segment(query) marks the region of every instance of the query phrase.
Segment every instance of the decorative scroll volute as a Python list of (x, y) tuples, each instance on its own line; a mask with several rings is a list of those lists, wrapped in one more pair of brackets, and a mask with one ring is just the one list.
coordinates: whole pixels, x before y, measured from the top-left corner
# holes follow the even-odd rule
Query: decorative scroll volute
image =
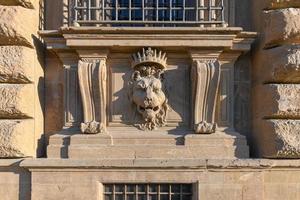
[(217, 125), (215, 119), (216, 108), (218, 91), (220, 79), (220, 66), (219, 62), (215, 59), (210, 60), (194, 59), (191, 71), (192, 87), (192, 93), (193, 105), (194, 117), (193, 115), (194, 121), (193, 125), (194, 127), (195, 133), (203, 134), (207, 134), (214, 133)]
[(101, 133), (106, 132), (106, 84), (107, 76), (106, 59), (83, 59), (79, 61), (78, 70), (78, 75), (81, 94), (82, 100), (84, 117), (84, 121), (81, 125), (81, 129), (82, 133), (91, 134)]

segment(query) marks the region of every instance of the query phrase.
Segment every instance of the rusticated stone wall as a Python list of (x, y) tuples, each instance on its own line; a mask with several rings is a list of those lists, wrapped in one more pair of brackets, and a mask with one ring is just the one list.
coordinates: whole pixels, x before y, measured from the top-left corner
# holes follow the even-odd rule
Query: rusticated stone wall
[(253, 85), (252, 96), (253, 104), (252, 108), (253, 116), (253, 120), (252, 124), (256, 147), (254, 148), (259, 156), (277, 158), (300, 158), (300, 62), (300, 4), (298, 0), (274, 0), (266, 3), (262, 14), (261, 33), (261, 37), (253, 59)]
[(15, 157), (26, 157), (30, 156), (34, 157), (42, 155), (43, 114), (42, 112), (43, 94), (43, 74), (41, 54), (44, 51), (38, 41), (37, 31), (39, 30), (39, 4), (38, 0), (0, 0), (0, 93), (0, 158)]

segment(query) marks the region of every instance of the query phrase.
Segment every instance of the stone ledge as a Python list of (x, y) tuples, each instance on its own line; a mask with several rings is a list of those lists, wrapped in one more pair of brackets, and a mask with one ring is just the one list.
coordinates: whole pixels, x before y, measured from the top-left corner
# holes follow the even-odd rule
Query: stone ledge
[(109, 135), (104, 134), (92, 135), (76, 134), (72, 135), (68, 135), (60, 133), (52, 135), (49, 139), (49, 144), (47, 148), (47, 154), (48, 158), (63, 158), (78, 159), (82, 158), (89, 159), (112, 159), (121, 158), (119, 159), (148, 158), (167, 159), (192, 158), (196, 159), (213, 158), (217, 159), (224, 158), (249, 158), (249, 149), (247, 143), (246, 138), (238, 133), (232, 132), (225, 133), (220, 131), (210, 135), (190, 134), (183, 136), (168, 134), (167, 133), (163, 134), (158, 131), (148, 135), (137, 133), (124, 131), (120, 134), (114, 131), (109, 131)]
[(0, 159), (0, 168), (3, 167), (9, 167), (17, 165), (20, 165), (18, 164), (24, 160), (25, 159)]
[[(68, 33), (89, 33), (93, 34), (104, 33), (114, 33), (118, 34), (133, 33), (145, 33), (156, 34), (160, 33), (165, 34), (173, 34), (194, 33), (200, 33), (204, 34), (211, 33), (217, 33), (236, 34), (240, 33), (244, 30), (243, 29), (239, 27), (206, 27), (202, 28), (196, 27), (175, 27), (177, 28), (171, 27), (62, 27), (60, 31), (61, 32), (65, 34)], [(50, 31), (48, 31), (42, 31), (39, 33), (46, 33)], [(252, 32), (246, 32), (250, 34)]]
[(171, 47), (179, 47), (186, 50), (192, 47), (214, 47), (229, 48), (233, 51), (241, 52), (250, 50), (250, 46), (256, 38), (257, 34), (254, 32), (244, 32), (242, 28), (237, 27), (229, 28), (223, 28), (219, 27), (211, 28), (183, 27), (150, 27), (152, 28), (144, 27), (94, 27), (66, 27), (56, 31), (40, 31), (39, 33), (47, 45), (47, 49), (54, 51), (61, 50), (65, 50), (71, 47), (86, 46), (101, 47), (106, 46), (111, 46), (111, 48), (144, 46)]
[(233, 169), (238, 168), (243, 169), (261, 169), (284, 168), (300, 168), (300, 160), (281, 160), (259, 159), (192, 159), (124, 159), (86, 160), (64, 159), (24, 159), (20, 164), (21, 167), (32, 169), (46, 169), (53, 168), (76, 169), (88, 169), (92, 168), (96, 169), (117, 168), (151, 168), (155, 169), (166, 168), (203, 169)]

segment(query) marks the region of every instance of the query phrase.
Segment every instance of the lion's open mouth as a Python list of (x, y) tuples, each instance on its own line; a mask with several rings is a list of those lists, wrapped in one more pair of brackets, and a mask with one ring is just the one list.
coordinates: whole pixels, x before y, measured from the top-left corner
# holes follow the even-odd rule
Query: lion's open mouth
[(150, 106), (145, 107), (139, 106), (140, 110), (142, 111), (149, 110), (158, 111), (159, 110), (159, 106), (154, 107)]

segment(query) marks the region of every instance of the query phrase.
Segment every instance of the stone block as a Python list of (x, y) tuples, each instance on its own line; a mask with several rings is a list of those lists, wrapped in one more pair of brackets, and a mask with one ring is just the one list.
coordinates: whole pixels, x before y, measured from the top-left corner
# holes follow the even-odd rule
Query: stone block
[(300, 14), (300, 9), (296, 8), (288, 8), (286, 9), (281, 9), (277, 10), (265, 11), (265, 17), (266, 21), (265, 28), (265, 46), (268, 47), (276, 46), (280, 44), (289, 43), (299, 43), (300, 39), (300, 22), (299, 18)]
[(56, 134), (49, 137), (49, 144), (47, 148), (47, 154), (48, 158), (70, 158), (79, 159), (83, 157), (89, 159), (107, 159), (112, 158), (117, 159), (124, 158), (128, 159), (139, 158), (161, 158), (165, 159), (172, 158), (177, 158), (186, 159), (191, 158), (195, 159), (204, 158), (249, 158), (249, 150), (246, 139), (244, 136), (234, 132), (227, 133), (221, 132), (217, 132), (213, 134), (189, 134), (185, 136), (185, 138), (173, 135), (164, 135), (154, 131), (152, 134), (132, 133), (124, 131), (121, 135), (113, 131), (108, 135), (104, 134), (92, 135), (77, 134), (73, 135)]
[(206, 184), (201, 187), (200, 188), (200, 197), (197, 199), (212, 200), (221, 200), (219, 199), (226, 200), (240, 200), (243, 195), (242, 192), (242, 185), (236, 184), (221, 184), (216, 183), (212, 184)]
[(32, 84), (1, 84), (0, 87), (0, 119), (18, 119), (29, 118), (34, 116), (34, 110), (33, 99), (35, 95), (34, 94), (34, 89)]
[(34, 8), (33, 4), (34, 6), (34, 0), (0, 0), (0, 5), (11, 6), (23, 6), (23, 7), (32, 9)]
[(254, 112), (254, 117), (262, 119), (263, 118), (280, 118), (291, 119), (300, 118), (300, 84), (267, 84), (263, 85), (259, 85), (254, 88), (255, 92), (254, 96), (256, 100), (256, 109), (252, 111)]
[(300, 45), (284, 45), (282, 46), (266, 50), (263, 51), (264, 57), (264, 67), (260, 71), (259, 75), (261, 80), (265, 82), (278, 83), (300, 83)]
[(23, 159), (0, 159), (0, 194), (1, 200), (20, 200), (18, 199), (26, 200), (30, 200), (31, 182), (30, 172), (23, 168), (19, 167), (19, 163), (23, 161)]
[(286, 120), (282, 119), (274, 120), (263, 120), (255, 119), (254, 122), (255, 125), (253, 129), (257, 134), (261, 134), (256, 139), (258, 144), (260, 148), (260, 155), (267, 158), (300, 158), (300, 120)]
[(0, 158), (15, 157), (22, 157), (33, 156), (35, 155), (34, 140), (34, 133), (33, 135), (34, 127), (34, 120), (30, 119), (25, 119), (27, 120), (0, 120)]
[(293, 8), (291, 7), (295, 8), (300, 7), (300, 1), (298, 0), (271, 0), (270, 3), (270, 7), (269, 5), (268, 9), (274, 9), (289, 8)]
[(33, 81), (34, 71), (34, 54), (33, 50), (26, 47), (18, 46), (0, 46), (0, 83), (29, 83)]
[(18, 6), (0, 6), (0, 45), (18, 45), (32, 47), (33, 45), (32, 34), (36, 33), (35, 22), (36, 21), (34, 11)]

